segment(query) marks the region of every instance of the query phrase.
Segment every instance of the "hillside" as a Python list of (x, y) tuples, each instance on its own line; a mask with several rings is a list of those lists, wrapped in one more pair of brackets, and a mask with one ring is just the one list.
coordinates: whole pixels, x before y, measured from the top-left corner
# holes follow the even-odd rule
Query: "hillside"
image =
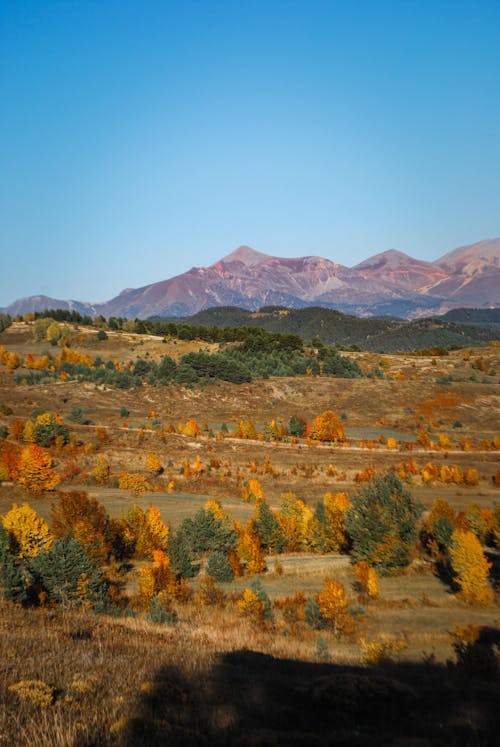
[(191, 325), (230, 327), (260, 327), (270, 332), (285, 334), (297, 334), (307, 341), (317, 337), (327, 344), (337, 344), (343, 347), (356, 346), (364, 350), (393, 352), (415, 350), (425, 348), (477, 345), (495, 339), (500, 339), (500, 330), (460, 323), (442, 318), (431, 318), (412, 321), (378, 318), (361, 318), (321, 307), (311, 307), (303, 309), (288, 309), (281, 307), (264, 307), (256, 313), (235, 307), (217, 307), (202, 311), (190, 317), (185, 317), (182, 321)]

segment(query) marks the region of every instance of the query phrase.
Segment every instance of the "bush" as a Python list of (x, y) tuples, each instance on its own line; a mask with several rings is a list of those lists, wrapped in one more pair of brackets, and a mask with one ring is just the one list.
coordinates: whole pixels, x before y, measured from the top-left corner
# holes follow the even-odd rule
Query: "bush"
[(177, 616), (174, 610), (170, 609), (162, 598), (157, 595), (152, 598), (147, 616), (147, 620), (156, 624), (173, 624), (177, 621)]
[(314, 598), (310, 598), (306, 600), (305, 609), (305, 618), (308, 625), (313, 629), (319, 630), (325, 628), (326, 624), (321, 612), (319, 604)]

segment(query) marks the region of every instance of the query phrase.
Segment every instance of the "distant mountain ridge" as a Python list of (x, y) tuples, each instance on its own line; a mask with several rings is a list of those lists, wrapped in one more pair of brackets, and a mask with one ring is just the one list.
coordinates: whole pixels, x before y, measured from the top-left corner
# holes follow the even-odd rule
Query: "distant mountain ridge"
[(92, 303), (36, 296), (20, 299), (2, 310), (12, 315), (53, 308), (74, 309), (82, 314), (142, 318), (153, 316), (185, 317), (210, 307), (235, 306), (254, 311), (265, 305), (281, 305), (290, 308), (321, 306), (361, 316), (392, 315), (408, 318), (444, 313), (454, 308), (468, 306), (487, 308), (500, 306), (500, 237), (455, 249), (434, 262), (419, 260), (393, 249), (377, 254), (351, 268), (317, 256), (290, 258), (273, 257), (246, 246), (241, 246), (209, 267), (193, 268), (183, 274), (142, 287), (123, 290), (118, 296), (104, 303)]

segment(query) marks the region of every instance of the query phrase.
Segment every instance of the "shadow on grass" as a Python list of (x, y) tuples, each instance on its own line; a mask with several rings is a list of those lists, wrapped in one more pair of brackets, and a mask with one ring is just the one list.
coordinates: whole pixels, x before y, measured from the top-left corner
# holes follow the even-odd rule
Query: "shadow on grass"
[[(465, 647), (465, 660), (452, 666), (437, 665), (432, 659), (419, 663), (393, 663), (369, 669), (280, 659), (246, 650), (223, 654), (211, 669), (190, 678), (183, 677), (176, 669), (161, 667), (131, 705), (130, 716), (111, 727), (110, 743), (128, 747), (228, 745), (239, 747), (372, 747), (392, 745), (396, 747), (489, 747), (497, 744), (500, 725), (500, 681), (497, 668), (491, 669), (494, 643), (500, 636), (500, 630), (490, 631), (488, 639)], [(485, 655), (489, 666), (481, 665)]]

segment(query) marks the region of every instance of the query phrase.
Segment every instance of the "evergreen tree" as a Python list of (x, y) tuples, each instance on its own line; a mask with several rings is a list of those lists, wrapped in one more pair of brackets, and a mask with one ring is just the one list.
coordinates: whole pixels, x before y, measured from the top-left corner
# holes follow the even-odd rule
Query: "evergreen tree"
[(9, 551), (9, 539), (6, 531), (0, 521), (0, 590), (4, 598), (10, 601), (23, 604), (27, 604), (33, 601), (35, 596), (33, 582), (33, 578), (26, 565), (23, 559), (19, 559), (13, 556)]
[(192, 518), (188, 518), (183, 521), (179, 530), (179, 534), (183, 537), (185, 541), (194, 555), (198, 556), (206, 552), (217, 550), (222, 552), (226, 552), (232, 549), (236, 546), (237, 538), (237, 533), (228, 522), (217, 517), (212, 511), (202, 508), (200, 508)]
[(255, 526), (260, 538), (262, 549), (268, 552), (275, 553), (281, 552), (286, 542), (281, 530), (281, 528), (273, 512), (266, 501), (262, 500), (257, 506), (255, 514)]
[(234, 578), (234, 573), (226, 554), (219, 551), (214, 551), (208, 556), (207, 567), (207, 574), (219, 582), (231, 582)]
[(352, 505), (347, 511), (345, 517), (346, 527), (352, 541), (352, 554), (355, 560), (366, 560), (368, 564), (382, 571), (403, 567), (408, 564), (411, 550), (415, 543), (417, 535), (416, 524), (423, 511), (423, 505), (414, 499), (408, 490), (404, 489), (402, 484), (393, 471), (383, 476), (377, 477), (361, 488), (352, 498)]
[(180, 532), (170, 538), (168, 550), (168, 554), (170, 561), (170, 569), (177, 577), (184, 578), (191, 578), (196, 575), (198, 569), (193, 564), (189, 544), (183, 534)]
[(99, 611), (106, 607), (107, 597), (107, 583), (100, 568), (92, 562), (81, 545), (69, 536), (54, 541), (50, 549), (42, 552), (30, 560), (30, 569), (53, 601), (66, 605), (81, 604), (89, 603), (93, 608)]

